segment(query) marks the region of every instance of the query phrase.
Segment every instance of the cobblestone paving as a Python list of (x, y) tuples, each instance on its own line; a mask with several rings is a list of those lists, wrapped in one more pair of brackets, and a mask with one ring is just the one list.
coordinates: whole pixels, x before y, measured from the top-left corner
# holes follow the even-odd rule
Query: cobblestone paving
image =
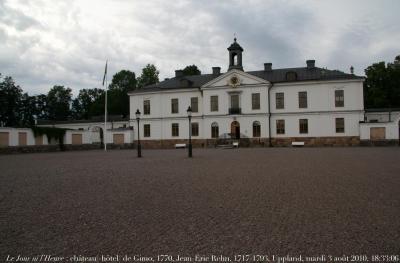
[(380, 253), (400, 253), (400, 147), (387, 148), (265, 148), (221, 150), (215, 149), (203, 150), (194, 149), (194, 158), (188, 159), (186, 150), (143, 150), (144, 158), (138, 159), (134, 150), (73, 152), (11, 155), (0, 156), (0, 260), (9, 254), (95, 255), (99, 254), (124, 253), (147, 255), (161, 254), (190, 255), (205, 253), (224, 254), (254, 253), (307, 254)]

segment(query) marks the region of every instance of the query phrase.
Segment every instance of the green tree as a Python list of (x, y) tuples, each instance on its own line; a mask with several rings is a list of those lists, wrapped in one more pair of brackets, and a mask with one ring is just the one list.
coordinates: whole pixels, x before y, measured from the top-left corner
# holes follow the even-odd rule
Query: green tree
[(201, 72), (196, 65), (189, 65), (191, 66), (186, 66), (183, 70), (183, 75), (187, 76), (194, 75), (201, 75)]
[(72, 98), (72, 90), (63, 86), (58, 86), (56, 85), (47, 93), (47, 98), (48, 119), (53, 120), (67, 120), (71, 115), (70, 109), (70, 105)]
[(136, 80), (135, 73), (128, 70), (121, 70), (113, 76), (111, 84), (109, 85), (108, 98), (108, 110), (109, 114), (118, 115), (129, 116), (129, 99), (128, 92), (136, 89)]
[(136, 89), (136, 77), (134, 72), (127, 70), (121, 70), (113, 76), (111, 84), (109, 86), (110, 89), (117, 89), (126, 92), (131, 91)]
[[(22, 97), (22, 90), (19, 86), (15, 84), (14, 80), (10, 76), (6, 76), (0, 83), (0, 121), (2, 125), (7, 126), (18, 126), (20, 123), (20, 109)], [(1, 74), (0, 79), (1, 81)]]
[(34, 125), (35, 124), (35, 120), (38, 116), (38, 109), (36, 106), (36, 97), (34, 96), (30, 96), (26, 93), (25, 92), (22, 96), (20, 104), (19, 111), (20, 115), (19, 126), (24, 127), (29, 127)]
[(47, 99), (47, 95), (43, 94), (38, 95), (34, 96), (35, 100), (36, 114), (37, 119), (48, 119), (48, 114)]
[(79, 95), (73, 100), (72, 105), (72, 117), (75, 119), (90, 119), (93, 115), (93, 105), (95, 101), (100, 100), (103, 95), (104, 97), (104, 90), (95, 88), (93, 89), (83, 89), (79, 91)]
[(368, 67), (365, 71), (367, 77), (364, 85), (365, 107), (368, 108), (383, 108), (400, 107), (400, 56), (397, 56), (393, 63), (386, 64), (383, 62), (375, 63)]
[(159, 72), (155, 66), (156, 65), (151, 64), (147, 64), (145, 68), (142, 69), (142, 73), (140, 77), (137, 80), (137, 87), (140, 88), (141, 88), (148, 85), (154, 84), (159, 82)]

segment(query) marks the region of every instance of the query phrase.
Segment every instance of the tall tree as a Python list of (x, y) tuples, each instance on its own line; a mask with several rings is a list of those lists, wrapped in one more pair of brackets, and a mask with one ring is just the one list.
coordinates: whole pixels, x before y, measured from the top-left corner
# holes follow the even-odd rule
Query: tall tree
[(36, 95), (35, 98), (36, 111), (37, 119), (48, 119), (48, 114), (47, 99), (47, 95), (43, 94), (39, 94), (41, 95)]
[(127, 70), (122, 70), (113, 75), (112, 81), (109, 87), (111, 89), (116, 89), (121, 90), (127, 92), (136, 89), (136, 77), (134, 72)]
[(127, 116), (129, 115), (129, 99), (128, 92), (136, 89), (136, 82), (135, 73), (128, 70), (121, 70), (113, 76), (111, 84), (109, 85), (108, 100), (108, 112), (111, 114)]
[(104, 97), (104, 90), (96, 88), (92, 89), (83, 89), (79, 91), (79, 95), (73, 100), (72, 105), (72, 117), (75, 119), (90, 119), (90, 117), (94, 116), (93, 113), (93, 105), (96, 101), (100, 100), (103, 95)]
[[(15, 84), (14, 80), (10, 76), (6, 76), (3, 81), (0, 82), (0, 121), (2, 125), (7, 126), (16, 126), (20, 124), (20, 109), (22, 97), (22, 90), (19, 86)], [(0, 79), (1, 80), (1, 74)]]
[(28, 93), (24, 93), (22, 96), (20, 105), (19, 110), (20, 115), (19, 126), (24, 127), (29, 127), (34, 125), (35, 124), (35, 120), (38, 116), (38, 109), (36, 106), (36, 97), (34, 96), (29, 96)]
[(154, 84), (159, 82), (159, 72), (155, 66), (154, 64), (147, 64), (145, 68), (142, 69), (142, 73), (140, 77), (137, 80), (137, 87), (140, 88), (141, 88), (148, 85)]
[(183, 75), (187, 76), (194, 75), (201, 75), (201, 72), (196, 65), (189, 65), (191, 66), (186, 66), (183, 70)]
[(383, 62), (375, 63), (368, 67), (365, 71), (367, 77), (364, 85), (365, 107), (368, 108), (381, 108), (400, 107), (400, 56), (397, 56), (393, 63), (386, 64)]
[(59, 86), (55, 85), (48, 93), (47, 96), (47, 100), (48, 118), (51, 120), (67, 120), (70, 115), (70, 105), (72, 97), (72, 91), (70, 88), (66, 88), (63, 86)]

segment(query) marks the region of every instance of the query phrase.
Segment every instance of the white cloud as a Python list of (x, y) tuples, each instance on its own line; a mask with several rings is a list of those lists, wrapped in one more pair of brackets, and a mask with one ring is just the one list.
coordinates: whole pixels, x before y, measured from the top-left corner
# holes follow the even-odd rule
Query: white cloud
[(383, 60), (390, 61), (400, 52), (398, 46), (400, 39), (400, 22), (396, 11), (400, 8), (400, 1), (263, 1), (259, 0), (245, 1), (160, 1), (63, 0), (59, 1), (41, 0), (30, 1), (14, 0), (0, 0), (0, 72), (4, 75), (10, 75), (30, 94), (45, 93), (55, 84), (71, 87), (76, 95), (81, 88), (100, 87), (105, 60), (109, 58), (110, 80), (113, 73), (123, 69), (130, 69), (140, 76), (141, 68), (148, 63), (154, 63), (161, 71), (160, 79), (171, 77), (176, 69), (192, 64), (198, 65), (204, 74), (210, 72), (212, 66), (221, 66), (225, 71), (228, 63), (226, 49), (232, 41), (233, 33), (237, 32), (238, 40), (245, 50), (243, 62), (246, 70), (260, 70), (264, 62), (273, 62), (274, 67), (295, 67), (304, 65), (307, 58), (315, 58), (318, 66), (348, 71), (349, 65), (354, 65), (358, 74), (362, 74), (364, 68), (374, 62)]

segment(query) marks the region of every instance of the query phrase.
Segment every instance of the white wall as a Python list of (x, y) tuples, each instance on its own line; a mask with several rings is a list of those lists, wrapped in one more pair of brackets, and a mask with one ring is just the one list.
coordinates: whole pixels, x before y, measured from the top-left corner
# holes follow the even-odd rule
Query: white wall
[(397, 122), (383, 123), (360, 123), (360, 139), (363, 140), (369, 140), (370, 138), (370, 130), (371, 128), (375, 128), (384, 127), (385, 129), (385, 135), (386, 139), (391, 139), (391, 140), (395, 139), (399, 139), (399, 127), (398, 120)]
[[(359, 136), (359, 122), (362, 117), (362, 113), (342, 112), (336, 113), (305, 113), (300, 115), (298, 114), (285, 114), (273, 115), (271, 119), (271, 129), (272, 137), (320, 137), (353, 136)], [(308, 134), (300, 134), (299, 127), (299, 119), (308, 119)], [(285, 120), (285, 134), (276, 134), (276, 121), (281, 119)], [(344, 133), (336, 133), (336, 118), (344, 118), (345, 124)]]
[[(257, 82), (257, 78), (246, 73), (234, 72), (241, 80), (242, 85), (232, 87), (228, 85), (228, 81), (233, 73), (227, 72), (216, 80), (206, 84), (200, 89), (182, 89), (166, 90), (155, 92), (130, 93), (130, 109), (131, 119), (135, 119), (136, 108), (142, 112), (140, 124), (140, 132), (142, 140), (177, 139), (184, 139), (188, 137), (188, 122), (186, 110), (190, 104), (190, 97), (199, 97), (199, 113), (193, 113), (193, 122), (199, 122), (199, 139), (211, 138), (211, 124), (216, 121), (219, 126), (219, 133), (230, 133), (231, 123), (235, 120), (239, 122), (241, 133), (251, 138), (253, 121), (259, 121), (261, 125), (261, 137), (269, 137), (268, 120), (268, 101), (271, 102), (271, 137), (316, 137), (339, 136), (360, 136), (359, 122), (364, 120), (363, 109), (363, 80), (314, 81), (282, 83), (274, 84), (270, 90), (270, 101), (268, 98), (268, 88), (270, 84), (262, 80)], [(231, 91), (239, 93), (242, 114), (229, 115)], [(276, 92), (283, 92), (285, 97), (285, 109), (276, 109), (275, 102), (275, 96)], [(335, 90), (344, 90), (344, 107), (335, 107)], [(335, 123), (335, 118), (345, 118), (345, 133), (336, 133)], [(260, 110), (252, 110), (251, 93), (260, 93)], [(276, 135), (276, 119), (285, 119), (285, 135)], [(299, 108), (298, 95), (300, 91), (307, 91), (307, 108)], [(309, 130), (308, 134), (299, 134), (299, 119), (308, 119)], [(179, 114), (171, 114), (171, 98), (178, 98), (179, 104)], [(210, 96), (218, 96), (218, 111), (210, 112)], [(151, 115), (143, 115), (143, 101), (149, 99), (151, 103)], [(179, 123), (179, 136), (172, 138), (171, 129), (172, 123)], [(151, 124), (151, 136), (146, 138), (143, 129), (144, 124)], [(136, 122), (131, 122), (135, 129), (135, 136), (137, 126)]]
[[(277, 84), (272, 87), (270, 92), (271, 100), (271, 113), (281, 113), (294, 112), (298, 113), (314, 111), (363, 111), (363, 82), (359, 80), (355, 81), (350, 81), (345, 81), (314, 82), (290, 83)], [(308, 108), (299, 108), (298, 99), (298, 92), (302, 91), (307, 91)], [(335, 90), (344, 90), (344, 107), (335, 107)], [(276, 93), (283, 92), (284, 94), (284, 109), (276, 109)]]
[(134, 131), (132, 130), (108, 130), (106, 134), (106, 142), (110, 144), (114, 143), (113, 139), (113, 135), (116, 134), (124, 134), (124, 143), (130, 143), (134, 142), (135, 138), (134, 135)]
[[(27, 145), (35, 145), (35, 138), (32, 130), (28, 128), (16, 128), (4, 127), (0, 127), (0, 132), (8, 132), (9, 134), (9, 146), (18, 146), (19, 144), (18, 139), (19, 135), (19, 132), (23, 132), (27, 134)], [(47, 144), (47, 139), (45, 135), (44, 134), (43, 144)]]
[(72, 135), (75, 134), (81, 134), (82, 136), (82, 144), (91, 144), (92, 142), (91, 137), (92, 139), (92, 132), (90, 131), (72, 130), (67, 130), (64, 137), (63, 143), (66, 144), (72, 144)]

